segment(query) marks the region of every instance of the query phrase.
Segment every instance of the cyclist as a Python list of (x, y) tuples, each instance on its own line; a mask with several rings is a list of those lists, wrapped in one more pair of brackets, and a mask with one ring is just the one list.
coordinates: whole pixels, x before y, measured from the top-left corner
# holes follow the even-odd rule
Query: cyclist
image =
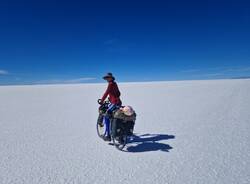
[(115, 81), (115, 77), (111, 74), (113, 73), (108, 73), (102, 78), (108, 82), (108, 86), (101, 100), (101, 104), (104, 102), (107, 97), (109, 97), (109, 101), (110, 101), (109, 107), (104, 118), (104, 122), (106, 126), (105, 135), (104, 140), (107, 141), (111, 141), (110, 130), (110, 119), (112, 112), (118, 108), (122, 105), (122, 101), (120, 99), (120, 95), (121, 95), (117, 84)]

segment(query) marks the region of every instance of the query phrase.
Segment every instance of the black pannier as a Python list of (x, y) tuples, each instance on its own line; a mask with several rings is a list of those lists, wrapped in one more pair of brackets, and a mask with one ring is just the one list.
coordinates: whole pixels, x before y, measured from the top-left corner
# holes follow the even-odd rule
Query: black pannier
[(134, 114), (130, 116), (126, 116), (121, 110), (118, 110), (113, 113), (113, 118), (111, 124), (111, 128), (112, 134), (114, 137), (118, 137), (125, 134), (126, 135), (130, 136), (133, 135), (133, 131), (135, 123), (136, 116), (135, 112)]

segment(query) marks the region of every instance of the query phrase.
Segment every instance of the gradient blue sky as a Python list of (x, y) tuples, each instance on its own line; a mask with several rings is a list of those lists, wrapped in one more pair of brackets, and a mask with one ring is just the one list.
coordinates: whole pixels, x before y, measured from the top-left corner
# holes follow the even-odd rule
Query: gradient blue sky
[(250, 76), (250, 1), (234, 0), (221, 1), (217, 0), (188, 1), (138, 0), (75, 1), (35, 0), (37, 1), (2, 0), (0, 6), (0, 84), (68, 83), (83, 82), (101, 82), (101, 76), (110, 70), (121, 81), (181, 80), (190, 79), (212, 79)]

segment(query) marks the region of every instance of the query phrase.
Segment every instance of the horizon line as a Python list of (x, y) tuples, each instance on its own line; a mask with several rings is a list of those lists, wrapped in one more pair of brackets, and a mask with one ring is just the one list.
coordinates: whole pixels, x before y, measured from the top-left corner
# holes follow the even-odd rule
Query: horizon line
[[(250, 79), (250, 76), (243, 76), (241, 77), (236, 77), (226, 78), (208, 79), (183, 79), (163, 80), (159, 80), (141, 81), (118, 81), (117, 83), (121, 84), (130, 83), (152, 83), (169, 82), (173, 82), (190, 81), (205, 81), (222, 80), (245, 80)], [(77, 83), (36, 83), (12, 84), (0, 84), (0, 87), (11, 86), (15, 87), (16, 86), (45, 86), (62, 85), (80, 85), (80, 84), (84, 85), (88, 84), (87, 85), (101, 84), (105, 84), (108, 82), (81, 82)]]

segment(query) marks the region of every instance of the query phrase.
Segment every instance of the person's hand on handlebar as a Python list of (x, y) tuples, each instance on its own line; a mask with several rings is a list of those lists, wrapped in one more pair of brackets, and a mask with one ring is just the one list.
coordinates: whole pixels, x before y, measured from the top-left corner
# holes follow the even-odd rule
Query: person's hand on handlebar
[(98, 104), (103, 105), (103, 103), (101, 99), (98, 99), (97, 103), (98, 101)]

